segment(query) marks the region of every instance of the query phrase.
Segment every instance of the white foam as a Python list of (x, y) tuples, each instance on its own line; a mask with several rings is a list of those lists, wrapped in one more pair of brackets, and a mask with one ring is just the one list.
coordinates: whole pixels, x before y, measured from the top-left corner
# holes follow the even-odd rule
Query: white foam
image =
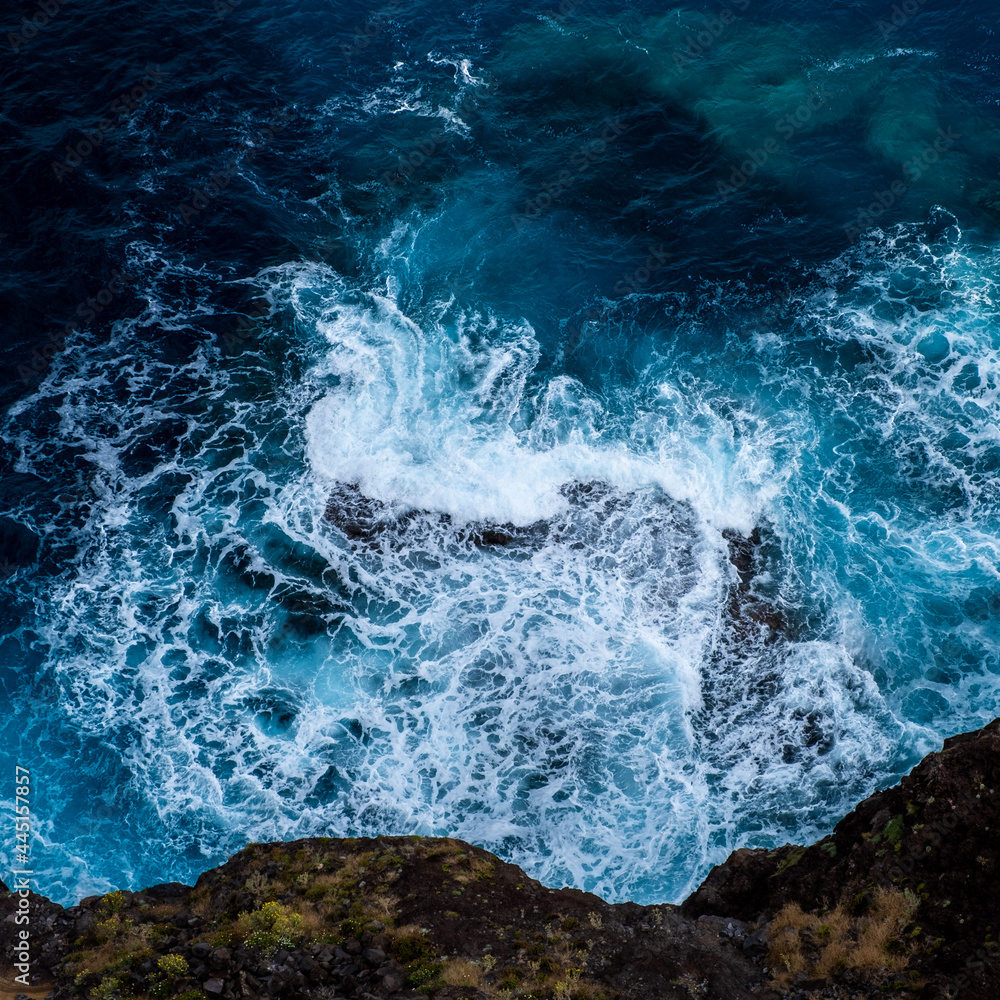
[[(339, 376), (342, 384), (313, 407), (306, 421), (311, 468), (328, 482), (359, 483), (368, 495), (392, 503), (444, 512), (463, 520), (483, 519), (527, 524), (566, 508), (559, 488), (573, 481), (599, 480), (629, 491), (654, 483), (677, 499), (690, 501), (706, 518), (723, 526), (747, 527), (753, 523), (754, 490), (745, 490), (745, 463), (761, 462), (760, 456), (734, 455), (728, 427), (703, 408), (701, 413), (709, 432), (693, 445), (668, 410), (687, 407), (678, 388), (663, 384), (652, 404), (660, 412), (639, 414), (626, 433), (659, 439), (654, 447), (636, 448), (604, 431), (608, 415), (598, 399), (566, 375), (542, 385), (532, 380), (540, 349), (529, 327), (523, 324), (500, 329), (495, 322), (448, 329), (435, 322), (427, 331), (403, 314), (389, 297), (372, 295), (368, 305), (333, 307), (316, 325), (332, 346), (319, 374)], [(489, 335), (490, 347), (475, 349), (472, 345)]]
[[(987, 603), (1000, 576), (995, 494), (979, 460), (997, 437), (994, 259), (912, 245), (868, 243), (830, 269), (828, 290), (801, 298), (798, 330), (734, 331), (711, 355), (662, 354), (630, 382), (600, 393), (566, 374), (544, 375), (539, 338), (526, 322), (439, 302), (403, 309), (400, 273), (412, 231), (402, 227), (375, 252), (389, 273), (374, 292), (355, 287), (323, 266), (285, 265), (258, 276), (275, 310), (296, 314), (285, 344), (307, 373), (296, 385), (283, 381), (282, 366), (209, 358), (210, 342), (183, 365), (152, 364), (122, 327), (112, 346), (81, 340), (72, 365), (55, 363), (37, 395), (8, 412), (3, 436), (22, 453), (21, 471), (44, 474), (54, 451), (93, 468), (79, 492), (91, 508), (35, 527), (76, 544), (74, 560), (38, 599), (38, 629), (58, 718), (79, 734), (110, 744), (165, 851), (227, 853), (241, 842), (317, 834), (450, 833), (498, 850), (549, 883), (569, 882), (617, 898), (678, 899), (735, 846), (809, 839), (946, 729), (967, 728), (998, 707), (996, 676), (947, 653), (996, 652), (989, 618), (937, 626), (968, 598), (971, 578)], [(333, 483), (351, 483), (396, 510), (430, 511), (364, 545), (347, 538), (322, 517)], [(55, 846), (63, 886), (104, 887), (102, 871), (143, 873), (128, 845), (97, 833)], [(757, 570), (748, 600), (785, 625), (771, 635), (731, 607), (738, 581), (722, 531), (758, 527), (780, 554)], [(871, 491), (857, 441), (876, 440), (883, 456), (916, 442), (931, 458), (911, 475), (918, 499)], [(467, 521), (530, 523), (549, 520), (548, 536), (495, 552), (469, 544), (459, 529)], [(156, 467), (137, 466), (128, 449), (139, 435), (177, 420), (179, 429)], [(871, 353), (855, 375), (819, 376), (812, 365), (859, 343)], [(153, 281), (143, 322), (178, 330), (185, 323)], [(946, 715), (905, 722), (909, 706), (937, 695), (948, 704)], [(612, 500), (570, 500), (562, 486), (599, 481)], [(927, 486), (959, 490), (940, 514), (919, 507)], [(45, 439), (33, 422), (47, 400), (58, 406), (58, 432)], [(928, 310), (918, 296), (933, 288), (948, 293)], [(672, 343), (692, 332), (668, 316)], [(912, 296), (898, 282), (919, 265)], [(966, 365), (976, 365), (980, 387), (962, 381)], [(750, 386), (730, 373), (751, 369), (760, 377)], [(968, 443), (947, 439), (960, 426)]]

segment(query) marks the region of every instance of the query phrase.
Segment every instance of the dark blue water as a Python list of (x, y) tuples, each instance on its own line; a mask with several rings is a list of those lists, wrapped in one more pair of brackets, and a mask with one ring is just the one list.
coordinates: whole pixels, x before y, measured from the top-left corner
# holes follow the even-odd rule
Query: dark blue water
[(250, 840), (385, 833), (453, 834), (499, 852), (549, 883), (582, 886), (614, 899), (679, 900), (734, 847), (810, 840), (948, 736), (1000, 715), (1000, 252), (1000, 121), (994, 5), (720, 2), (677, 11), (659, 5), (383, 3), (51, 3), (5, 16), (3, 27), (2, 352), (0, 770), (29, 765), (36, 785), (34, 861), (39, 890), (57, 899), (195, 875)]

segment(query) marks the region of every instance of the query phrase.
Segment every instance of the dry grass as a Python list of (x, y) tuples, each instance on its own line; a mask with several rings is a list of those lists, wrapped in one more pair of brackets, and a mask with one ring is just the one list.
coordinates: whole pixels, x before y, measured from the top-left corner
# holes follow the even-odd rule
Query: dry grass
[(353, 882), (360, 878), (372, 863), (375, 857), (374, 852), (363, 852), (341, 856), (341, 864), (336, 873), (329, 877), (333, 883)]
[(384, 932), (390, 942), (394, 942), (409, 938), (426, 936), (426, 931), (416, 924), (405, 924), (387, 928)]
[(803, 931), (812, 931), (820, 925), (816, 917), (804, 913), (797, 903), (787, 905), (777, 914), (768, 931), (768, 963), (771, 968), (778, 970), (774, 976), (774, 982), (784, 989), (799, 972), (805, 971), (807, 964)]
[(302, 919), (302, 930), (307, 938), (316, 937), (330, 930), (330, 920), (315, 906), (305, 904), (297, 906), (297, 910), (300, 914)]
[(93, 972), (98, 972), (108, 967), (125, 952), (133, 955), (152, 954), (151, 941), (156, 932), (154, 923), (134, 924), (130, 921), (123, 921), (116, 916), (99, 925), (98, 942), (96, 946), (86, 950), (82, 959), (76, 962), (66, 964), (65, 969), (69, 974), (76, 975), (87, 969)]
[[(529, 964), (529, 974), (523, 978), (519, 993), (529, 989), (531, 995), (550, 995), (557, 1000), (589, 1000), (603, 992), (592, 984), (580, 981), (582, 969), (560, 966), (547, 973), (539, 972), (536, 961)], [(453, 958), (445, 961), (440, 977), (440, 981), (448, 985), (476, 989), (491, 1000), (497, 1000), (509, 994), (498, 986), (497, 982), (491, 983), (487, 981), (488, 972), (482, 963), (461, 958)]]
[(179, 904), (161, 903), (152, 906), (143, 912), (144, 919), (163, 924), (168, 923), (180, 912), (181, 908)]
[(462, 844), (445, 837), (426, 850), (424, 856), (428, 860), (434, 860), (450, 866), (460, 864), (469, 857), (462, 849)]
[(484, 969), (478, 964), (463, 958), (449, 959), (445, 964), (441, 974), (443, 981), (449, 985), (455, 986), (474, 987), (482, 990), (485, 986), (483, 979), (484, 975)]
[(382, 922), (387, 922), (393, 918), (398, 909), (399, 901), (390, 894), (383, 892), (376, 892), (365, 899), (363, 905), (367, 916)]
[(454, 880), (463, 885), (475, 880), (487, 880), (493, 877), (495, 870), (495, 865), (491, 862), (476, 857), (468, 858), (468, 865), (467, 870), (460, 870), (452, 873)]
[[(416, 840), (381, 850), (355, 852), (342, 848), (318, 852), (291, 852), (278, 847), (259, 851), (248, 859), (243, 878), (227, 878), (231, 890), (246, 892), (255, 902), (238, 915), (212, 913), (212, 890), (205, 886), (187, 899), (187, 907), (204, 920), (199, 935), (214, 946), (241, 943), (256, 932), (335, 943), (375, 925), (388, 938), (388, 950), (411, 956), (403, 965), (429, 969), (440, 984), (477, 989), (493, 1000), (527, 991), (537, 996), (552, 996), (559, 1000), (585, 1000), (600, 993), (594, 984), (581, 982), (585, 960), (568, 937), (547, 926), (531, 948), (538, 961), (499, 961), (490, 954), (482, 958), (437, 956), (424, 929), (412, 924), (397, 926), (400, 901), (393, 893), (393, 885), (407, 858), (429, 860), (441, 870), (442, 888), (447, 880), (468, 892), (496, 877), (496, 864), (453, 841), (435, 841), (432, 846)], [(141, 919), (150, 922), (134, 924), (115, 913), (101, 921), (70, 974), (117, 975), (117, 970), (144, 952), (152, 953), (154, 926), (168, 924), (181, 908), (173, 903), (143, 908)], [(260, 906), (275, 902), (291, 923), (286, 929), (261, 928)]]
[(190, 911), (206, 921), (212, 920), (214, 915), (209, 893), (205, 892), (200, 898), (196, 896), (192, 897), (190, 901)]
[(846, 969), (884, 972), (891, 975), (902, 972), (908, 964), (915, 946), (902, 943), (901, 935), (911, 920), (918, 904), (916, 897), (897, 890), (880, 889), (875, 891), (869, 910), (853, 918), (843, 903), (822, 916), (804, 912), (797, 903), (788, 904), (777, 914), (768, 931), (768, 962), (774, 972), (773, 983), (780, 988), (787, 988), (798, 973), (805, 972), (812, 978), (830, 979)]
[(815, 965), (815, 972), (818, 977), (829, 979), (850, 966), (853, 943), (851, 936), (852, 922), (842, 905), (838, 907), (824, 918), (820, 925), (830, 928), (828, 935), (821, 935), (821, 940), (825, 939), (825, 945)]
[(27, 987), (18, 983), (14, 980), (15, 970), (7, 973), (0, 974), (0, 1000), (13, 1000), (17, 994), (22, 993), (34, 1000), (40, 1000), (55, 988), (55, 983), (41, 983)]

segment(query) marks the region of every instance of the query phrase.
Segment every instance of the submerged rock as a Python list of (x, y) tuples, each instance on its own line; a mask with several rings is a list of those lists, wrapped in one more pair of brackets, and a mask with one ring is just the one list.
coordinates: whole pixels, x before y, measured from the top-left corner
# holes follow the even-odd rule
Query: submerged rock
[(725, 530), (723, 535), (728, 544), (730, 561), (737, 570), (738, 582), (729, 589), (726, 611), (728, 632), (725, 640), (743, 642), (752, 638), (759, 638), (768, 643), (773, 642), (786, 632), (786, 622), (781, 610), (754, 585), (768, 570), (778, 545), (776, 536), (758, 526), (747, 537), (734, 530)]
[(526, 526), (486, 521), (456, 526), (450, 514), (410, 508), (397, 508), (364, 494), (358, 484), (336, 484), (327, 503), (325, 518), (359, 548), (376, 548), (384, 543), (392, 548), (412, 548), (435, 536), (458, 545), (469, 544), (480, 549), (537, 549), (547, 536), (549, 527), (543, 520)]
[(595, 121), (612, 109), (619, 115), (656, 105), (678, 121), (697, 123), (704, 140), (717, 146), (725, 164), (712, 185), (724, 201), (749, 181), (766, 179), (799, 196), (814, 175), (815, 144), (833, 131), (850, 137), (890, 177), (885, 192), (877, 192), (874, 215), (854, 223), (859, 232), (875, 221), (886, 207), (907, 196), (908, 210), (919, 217), (938, 203), (999, 219), (994, 163), (1000, 148), (1000, 117), (972, 112), (946, 86), (946, 73), (924, 50), (887, 45), (870, 31), (850, 42), (808, 23), (759, 23), (745, 0), (709, 13), (676, 8), (647, 16), (606, 16), (580, 11), (567, 21), (549, 17), (511, 31), (493, 68), (500, 90), (536, 112), (543, 106), (555, 119), (571, 119), (577, 109), (589, 109)]
[(524, 525), (486, 520), (458, 523), (447, 513), (395, 506), (365, 495), (358, 484), (336, 484), (327, 502), (325, 518), (357, 547), (376, 548), (384, 543), (392, 548), (412, 547), (435, 537), (440, 544), (468, 545), (487, 550), (501, 549), (528, 555), (548, 542), (574, 544), (593, 544), (604, 529), (611, 528), (635, 506), (644, 519), (660, 522), (688, 540), (691, 534), (690, 511), (658, 489), (650, 499), (651, 512), (636, 503), (639, 491), (625, 492), (601, 482), (569, 482), (558, 491), (567, 500), (567, 510), (558, 516)]
[(372, 544), (380, 534), (395, 523), (387, 505), (364, 495), (357, 484), (337, 484), (329, 497), (324, 517), (352, 541), (359, 541)]

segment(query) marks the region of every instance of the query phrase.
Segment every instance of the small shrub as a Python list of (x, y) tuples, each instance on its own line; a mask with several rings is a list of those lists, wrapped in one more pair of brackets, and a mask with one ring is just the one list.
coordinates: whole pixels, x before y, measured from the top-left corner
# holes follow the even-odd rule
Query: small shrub
[(275, 900), (263, 904), (260, 909), (251, 913), (241, 913), (239, 919), (245, 922), (251, 931), (246, 944), (265, 950), (271, 946), (272, 940), (275, 947), (287, 940), (290, 945), (302, 932), (302, 918), (300, 914), (291, 912)]
[(101, 912), (107, 916), (111, 916), (120, 913), (125, 909), (127, 904), (125, 899), (124, 894), (121, 890), (115, 890), (102, 897), (99, 906)]
[(105, 977), (98, 986), (93, 989), (90, 994), (91, 1000), (117, 1000), (124, 997), (131, 996), (131, 990), (125, 985), (120, 977)]
[(259, 895), (265, 890), (269, 883), (267, 878), (260, 872), (255, 872), (246, 879), (244, 886), (245, 891), (255, 896)]
[(419, 962), (409, 969), (406, 982), (408, 986), (418, 989), (431, 983), (438, 979), (444, 966), (440, 963), (426, 962)]
[(885, 829), (884, 833), (887, 840), (892, 844), (897, 844), (901, 841), (903, 833), (903, 819), (902, 815), (897, 815), (890, 820)]
[(433, 957), (434, 952), (430, 943), (426, 938), (416, 935), (412, 935), (395, 939), (391, 946), (392, 953), (402, 964), (419, 960), (427, 960)]
[(779, 863), (771, 877), (777, 877), (798, 863), (806, 853), (807, 848), (799, 846), (789, 852), (783, 860)]
[(170, 978), (177, 978), (187, 974), (189, 966), (186, 960), (183, 956), (176, 954), (168, 954), (161, 957), (158, 962), (158, 967), (162, 974)]
[(117, 917), (110, 917), (112, 918), (97, 922), (94, 928), (94, 936), (99, 943), (103, 943), (108, 941), (115, 937), (118, 930), (118, 926), (119, 922)]
[(152, 957), (153, 953), (151, 949), (140, 949), (134, 952), (128, 948), (124, 948), (117, 951), (105, 967), (108, 971), (115, 971), (128, 968), (148, 957)]
[(258, 949), (265, 957), (270, 958), (278, 949), (278, 937), (272, 933), (267, 931), (256, 931), (248, 935), (244, 942), (247, 947)]

